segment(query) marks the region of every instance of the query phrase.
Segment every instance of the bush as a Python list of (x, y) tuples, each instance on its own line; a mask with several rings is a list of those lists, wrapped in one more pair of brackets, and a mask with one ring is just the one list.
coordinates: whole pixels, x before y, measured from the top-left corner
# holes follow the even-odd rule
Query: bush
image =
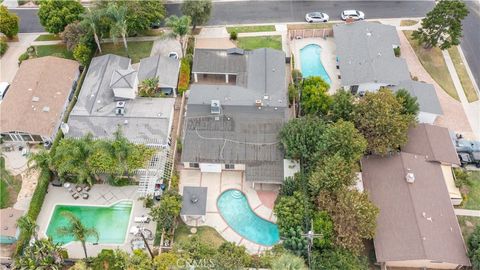
[(188, 60), (189, 59), (183, 58), (181, 61), (180, 73), (179, 77), (178, 90), (179, 95), (183, 95), (183, 93), (187, 90), (188, 90), (190, 82), (190, 64)]
[(22, 54), (21, 54), (18, 59), (19, 63), (19, 65), (25, 60), (29, 59), (29, 56), (27, 52), (26, 52)]
[(293, 82), (294, 82), (294, 84), (298, 85), (302, 79), (303, 77), (302, 73), (297, 69), (293, 69), (295, 70), (292, 70), (292, 74), (291, 74)]
[(177, 138), (177, 142), (176, 149), (179, 154), (181, 154), (183, 147), (182, 143), (181, 138)]
[(394, 53), (396, 57), (400, 57), (401, 54), (400, 47), (395, 47), (394, 49)]
[(288, 87), (288, 93), (289, 101), (290, 105), (291, 105), (295, 102), (293, 101), (299, 97), (299, 91), (295, 84), (290, 83)]
[(73, 53), (73, 55), (74, 59), (81, 63), (84, 66), (88, 65), (88, 64), (90, 61), (92, 53), (91, 49), (84, 44), (79, 44), (74, 48)]
[(238, 36), (237, 32), (235, 31), (231, 31), (230, 34), (230, 40), (237, 40)]
[(4, 40), (0, 40), (0, 56), (3, 56), (7, 50), (8, 49), (8, 45)]
[(194, 51), (195, 43), (195, 38), (193, 36), (189, 36), (188, 38), (186, 52), (187, 55), (193, 55)]
[(9, 12), (7, 8), (4, 6), (0, 6), (0, 32), (6, 35), (7, 37), (12, 38), (17, 35), (17, 34), (19, 30), (19, 18), (16, 14)]
[(174, 171), (170, 181), (170, 185), (169, 189), (174, 190), (178, 190), (179, 182), (179, 176), (177, 171)]

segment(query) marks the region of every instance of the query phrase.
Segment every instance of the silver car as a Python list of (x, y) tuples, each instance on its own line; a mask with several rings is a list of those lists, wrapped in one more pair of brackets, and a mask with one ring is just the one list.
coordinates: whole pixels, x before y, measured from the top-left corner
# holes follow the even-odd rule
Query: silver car
[(307, 13), (305, 16), (305, 20), (310, 23), (319, 22), (328, 22), (329, 18), (328, 14), (320, 12), (310, 12), (312, 13)]
[(365, 19), (365, 15), (362, 11), (354, 10), (344, 10), (341, 14), (342, 21), (343, 20), (347, 20), (345, 19), (350, 18), (354, 20), (361, 20)]

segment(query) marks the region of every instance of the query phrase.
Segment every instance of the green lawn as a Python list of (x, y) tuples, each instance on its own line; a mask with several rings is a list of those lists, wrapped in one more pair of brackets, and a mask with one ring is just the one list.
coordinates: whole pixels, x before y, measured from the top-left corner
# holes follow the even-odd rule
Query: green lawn
[(48, 56), (55, 56), (69, 59), (73, 59), (73, 54), (72, 52), (67, 50), (66, 46), (63, 44), (57, 44), (53, 45), (45, 45), (35, 46), (37, 56), (39, 57)]
[(401, 20), (400, 25), (401, 26), (412, 26), (418, 23), (418, 20), (414, 20), (409, 19), (405, 20)]
[(457, 100), (459, 100), (459, 98), (447, 67), (441, 51), (439, 48), (424, 49), (422, 45), (419, 45), (416, 41), (412, 39), (411, 34), (413, 31), (407, 30), (409, 31), (403, 31), (415, 52), (421, 63), (426, 70), (437, 83), (451, 96)]
[(39, 36), (34, 40), (37, 41), (50, 41), (61, 40), (60, 36), (53, 34), (43, 34)]
[(21, 182), (13, 177), (5, 168), (5, 161), (4, 157), (0, 157), (0, 208), (4, 208), (12, 206), (15, 203), (17, 195), (21, 187)]
[[(128, 48), (129, 56), (132, 60), (132, 63), (139, 63), (142, 58), (149, 57), (153, 46), (153, 41), (140, 41), (138, 42), (128, 42)], [(120, 42), (116, 45), (113, 43), (104, 43), (100, 46), (102, 46), (102, 54), (114, 54), (127, 57), (127, 54), (124, 47), (122, 42)]]
[(471, 171), (470, 173), (469, 180), (470, 178), (469, 183), (467, 187), (462, 188), (462, 192), (466, 193), (466, 195), (461, 207), (465, 209), (469, 209), (480, 210), (480, 171)]
[[(197, 234), (202, 242), (207, 243), (213, 247), (218, 248), (221, 244), (225, 242), (225, 240), (214, 228), (206, 226), (197, 227)], [(174, 239), (175, 243), (179, 243), (184, 241), (188, 241), (190, 233), (190, 227), (182, 222), (181, 221), (175, 231)]]
[(478, 100), (478, 97), (471, 80), (468, 74), (457, 47), (456, 46), (449, 49), (448, 48), (449, 55), (450, 55), (456, 71), (459, 77), (462, 87), (469, 102), (473, 102)]
[(319, 29), (332, 28), (334, 24), (332, 23), (305, 23), (303, 24), (288, 24), (287, 26), (288, 30), (311, 29)]
[(282, 48), (282, 43), (281, 36), (277, 35), (279, 36), (270, 36), (248, 37), (242, 37), (238, 38), (238, 44), (237, 42), (238, 47), (247, 50), (251, 50), (259, 48), (271, 48), (281, 50)]
[(474, 230), (476, 226), (480, 226), (480, 217), (461, 216), (457, 216), (464, 240), (467, 242), (471, 234)]
[(260, 32), (271, 32), (276, 31), (276, 29), (274, 25), (260, 25), (256, 26), (245, 26), (231, 27), (227, 27), (228, 34), (234, 31), (238, 33)]

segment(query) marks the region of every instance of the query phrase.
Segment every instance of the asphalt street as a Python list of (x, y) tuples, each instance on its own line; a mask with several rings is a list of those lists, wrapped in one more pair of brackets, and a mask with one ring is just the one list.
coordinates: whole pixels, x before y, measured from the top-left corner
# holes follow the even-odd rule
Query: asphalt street
[(465, 55), (467, 61), (474, 77), (475, 77), (476, 84), (480, 87), (480, 0), (474, 1), (466, 1), (468, 8), (470, 12), (468, 16), (464, 19), (463, 24), (463, 37), (461, 43), (461, 47)]

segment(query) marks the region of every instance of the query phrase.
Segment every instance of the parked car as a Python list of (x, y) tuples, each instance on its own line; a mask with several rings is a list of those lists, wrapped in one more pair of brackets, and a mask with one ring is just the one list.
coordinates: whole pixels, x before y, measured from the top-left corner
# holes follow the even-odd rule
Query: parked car
[(345, 19), (350, 18), (354, 20), (363, 20), (365, 19), (365, 15), (362, 11), (354, 10), (344, 10), (341, 14), (342, 21), (343, 20), (347, 20)]
[(2, 101), (6, 94), (10, 85), (8, 82), (0, 82), (0, 102)]
[(459, 139), (455, 139), (454, 141), (455, 147), (461, 163), (462, 167), (466, 166), (467, 165), (474, 165), (478, 168), (480, 168), (480, 141), (472, 141), (461, 138)]
[(305, 16), (305, 20), (310, 23), (319, 22), (328, 22), (329, 18), (329, 15), (325, 13), (321, 12), (310, 12), (312, 13), (307, 13)]
[(170, 52), (168, 56), (169, 58), (178, 59), (179, 57), (177, 52)]

